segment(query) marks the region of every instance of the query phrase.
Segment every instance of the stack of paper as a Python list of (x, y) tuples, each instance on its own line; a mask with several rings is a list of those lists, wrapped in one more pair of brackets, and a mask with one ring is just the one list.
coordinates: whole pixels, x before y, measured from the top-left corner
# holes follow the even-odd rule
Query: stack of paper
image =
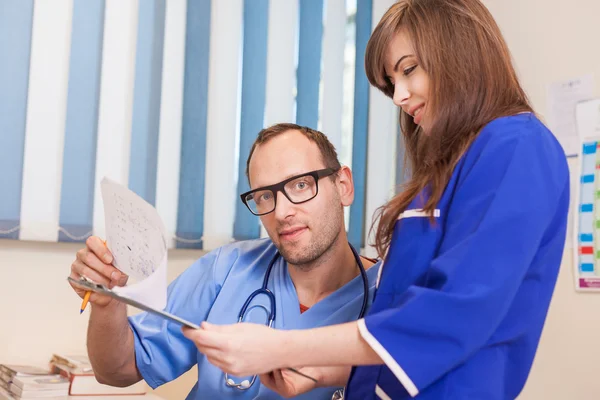
[(104, 395), (137, 395), (146, 393), (146, 384), (142, 381), (127, 387), (115, 387), (99, 383), (96, 378), (89, 360), (87, 356), (77, 355), (62, 355), (54, 354), (50, 363), (51, 368), (54, 373), (59, 374), (64, 377), (70, 382), (69, 395), (85, 395), (89, 396)]
[(0, 367), (0, 399), (58, 398), (62, 398), (68, 395), (69, 387), (69, 380), (57, 374), (53, 374), (48, 370), (43, 369), (36, 367), (20, 365), (10, 365), (2, 364)]

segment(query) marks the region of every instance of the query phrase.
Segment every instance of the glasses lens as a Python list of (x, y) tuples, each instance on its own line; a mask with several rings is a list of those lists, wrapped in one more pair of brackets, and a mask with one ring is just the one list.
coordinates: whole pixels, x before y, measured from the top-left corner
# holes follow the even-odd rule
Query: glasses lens
[(291, 200), (296, 203), (306, 201), (311, 199), (316, 196), (317, 192), (317, 183), (312, 175), (305, 175), (287, 183), (284, 188), (286, 193)]
[(271, 212), (274, 208), (275, 201), (273, 193), (271, 190), (263, 190), (251, 193), (246, 196), (246, 202), (250, 210), (255, 214), (263, 214)]

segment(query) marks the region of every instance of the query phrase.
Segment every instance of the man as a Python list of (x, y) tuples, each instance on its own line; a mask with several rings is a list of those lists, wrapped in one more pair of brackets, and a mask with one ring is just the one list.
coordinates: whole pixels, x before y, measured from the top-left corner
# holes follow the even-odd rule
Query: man
[[(304, 329), (356, 320), (365, 307), (364, 284), (368, 286), (367, 296), (370, 304), (378, 270), (373, 261), (356, 256), (348, 243), (344, 222), (344, 208), (352, 203), (354, 195), (351, 169), (340, 165), (334, 147), (322, 133), (292, 124), (279, 124), (261, 131), (250, 152), (246, 172), (252, 190), (240, 196), (249, 210), (259, 216), (271, 239), (243, 241), (221, 247), (202, 257), (184, 272), (169, 286), (166, 310), (187, 320), (198, 323), (205, 321), (215, 324), (231, 324), (240, 320), (264, 324), (274, 317), (273, 327), (277, 329)], [(236, 377), (224, 374), (218, 367), (211, 365), (191, 340), (184, 336), (180, 327), (152, 314), (143, 313), (127, 318), (126, 305), (94, 293), (90, 299), (92, 306), (88, 332), (88, 351), (98, 381), (117, 386), (128, 386), (142, 379), (154, 388), (174, 379), (198, 363), (198, 381), (187, 398), (280, 399), (278, 395), (264, 386), (254, 377)], [(77, 279), (84, 275), (100, 283), (111, 286), (126, 284), (127, 277), (110, 265), (112, 256), (99, 238), (91, 237), (71, 265), (71, 277)], [(330, 399), (337, 388), (325, 387), (308, 392), (302, 399)], [(359, 265), (367, 270), (363, 280)], [(82, 297), (84, 292), (74, 286), (75, 291)], [(264, 291), (264, 279), (268, 282)]]

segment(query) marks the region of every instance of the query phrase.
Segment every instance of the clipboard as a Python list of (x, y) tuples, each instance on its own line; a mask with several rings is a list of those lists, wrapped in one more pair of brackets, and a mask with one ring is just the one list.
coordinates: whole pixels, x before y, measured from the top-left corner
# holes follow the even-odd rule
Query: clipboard
[[(165, 311), (156, 309), (132, 299), (120, 295), (114, 292), (103, 285), (94, 282), (84, 277), (82, 279), (78, 280), (68, 277), (67, 280), (75, 285), (97, 293), (109, 296), (117, 300), (137, 308), (151, 313), (172, 321), (181, 325), (196, 329), (200, 329), (200, 326)], [(286, 369), (306, 378), (316, 383), (319, 382), (314, 378), (301, 372), (294, 368), (288, 367)]]
[(165, 311), (156, 309), (132, 299), (120, 295), (109, 289), (103, 285), (94, 282), (88, 279), (83, 278), (78, 280), (68, 277), (67, 280), (75, 285), (97, 293), (109, 296), (119, 301), (130, 305), (134, 307), (159, 316), (184, 326), (199, 330), (200, 326)]

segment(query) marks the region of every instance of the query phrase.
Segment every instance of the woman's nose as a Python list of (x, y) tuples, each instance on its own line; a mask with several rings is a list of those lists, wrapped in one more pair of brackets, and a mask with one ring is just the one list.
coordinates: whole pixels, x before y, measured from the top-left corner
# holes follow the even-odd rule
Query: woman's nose
[(410, 96), (410, 94), (405, 84), (397, 83), (394, 86), (393, 102), (396, 106), (400, 107), (405, 104), (408, 99)]

